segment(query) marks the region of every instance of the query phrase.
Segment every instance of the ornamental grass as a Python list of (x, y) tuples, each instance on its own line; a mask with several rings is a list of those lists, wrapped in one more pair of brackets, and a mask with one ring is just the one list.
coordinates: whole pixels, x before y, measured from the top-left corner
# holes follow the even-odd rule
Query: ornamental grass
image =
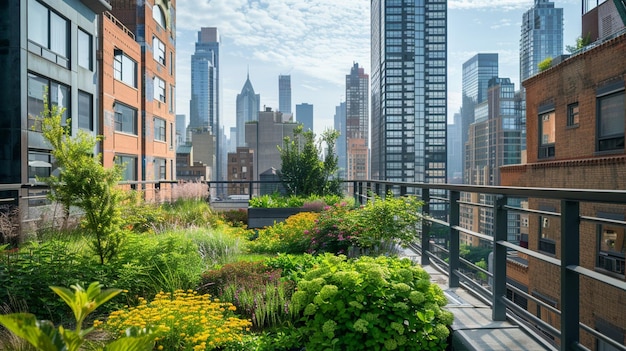
[(211, 299), (209, 294), (200, 295), (193, 291), (178, 290), (173, 293), (160, 293), (156, 295), (154, 301), (148, 302), (141, 297), (138, 306), (123, 310), (113, 311), (105, 323), (97, 321), (93, 324), (120, 336), (124, 334), (126, 329), (134, 326), (142, 328), (151, 327), (155, 330), (157, 350), (205, 350), (228, 349), (242, 343), (244, 336), (252, 324), (249, 320), (237, 318), (234, 314), (236, 307), (230, 303), (221, 302), (217, 299)]

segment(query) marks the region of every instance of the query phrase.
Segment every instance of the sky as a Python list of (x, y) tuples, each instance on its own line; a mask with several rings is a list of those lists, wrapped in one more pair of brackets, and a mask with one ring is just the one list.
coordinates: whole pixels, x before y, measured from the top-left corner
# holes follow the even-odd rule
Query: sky
[[(190, 79), (190, 61), (200, 27), (217, 27), (221, 37), (220, 53), (221, 105), (221, 119), (228, 136), (230, 128), (235, 126), (236, 97), (241, 91), (248, 73), (255, 92), (261, 96), (261, 108), (268, 106), (275, 110), (278, 105), (278, 75), (290, 73), (292, 89), (292, 113), (296, 104), (309, 103), (314, 105), (314, 129), (317, 134), (332, 126), (336, 106), (345, 99), (345, 78), (355, 61), (370, 75), (370, 0), (176, 0), (176, 114), (186, 114), (189, 121)], [(534, 0), (448, 0), (448, 122), (459, 111), (461, 104), (462, 64), (477, 53), (497, 53), (499, 57), (499, 76), (510, 79), (519, 90), (519, 44), (522, 16), (533, 4)], [(574, 45), (581, 32), (581, 0), (553, 0), (555, 7), (564, 9), (564, 45)]]

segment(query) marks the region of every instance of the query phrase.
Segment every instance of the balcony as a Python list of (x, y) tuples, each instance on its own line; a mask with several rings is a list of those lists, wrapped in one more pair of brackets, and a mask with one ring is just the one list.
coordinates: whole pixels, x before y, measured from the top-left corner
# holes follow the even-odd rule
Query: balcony
[[(449, 301), (448, 308), (455, 314), (454, 331), (451, 343), (454, 350), (626, 350), (623, 327), (626, 322), (626, 283), (624, 273), (624, 235), (626, 208), (626, 191), (541, 188), (516, 188), (439, 184), (401, 183), (369, 180), (346, 182), (346, 189), (355, 189), (350, 195), (359, 203), (363, 203), (374, 194), (384, 197), (389, 191), (398, 195), (416, 195), (424, 201), (422, 223), (416, 230), (416, 243), (405, 253), (428, 270), (432, 279), (444, 289)], [(491, 249), (488, 268), (483, 268), (461, 257), (460, 234), (477, 238), (481, 245), (487, 244)], [(460, 226), (462, 208), (476, 208), (492, 212), (491, 223), (484, 224), (493, 232), (492, 236)], [(619, 243), (615, 256), (606, 256), (600, 245), (601, 228), (606, 225), (622, 228), (621, 235), (612, 244)], [(609, 209), (622, 217), (617, 219), (595, 214), (596, 208)], [(260, 182), (244, 182), (252, 194), (259, 194)], [(208, 182), (211, 189), (225, 188), (227, 182)], [(533, 204), (551, 203), (549, 211)], [(470, 199), (494, 198), (490, 201), (474, 202)], [(550, 219), (549, 229), (545, 227), (546, 218)], [(510, 220), (516, 216), (528, 220)], [(520, 206), (528, 202), (532, 206)]]

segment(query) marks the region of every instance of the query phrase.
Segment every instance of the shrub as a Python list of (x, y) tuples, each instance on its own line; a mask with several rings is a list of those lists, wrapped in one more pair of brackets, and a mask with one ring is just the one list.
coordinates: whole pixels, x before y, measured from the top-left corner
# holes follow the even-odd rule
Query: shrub
[(300, 331), (305, 335), (307, 351), (332, 349), (347, 350), (444, 350), (449, 332), (448, 327), (453, 321), (452, 314), (440, 308), (447, 303), (443, 291), (436, 285), (431, 283), (429, 276), (421, 267), (415, 265), (408, 259), (389, 258), (382, 256), (375, 258), (365, 256), (355, 260), (347, 260), (345, 256), (334, 256), (326, 254), (318, 265), (306, 272), (303, 279), (298, 282), (296, 291), (292, 297), (292, 307), (302, 315)]
[(243, 227), (247, 226), (248, 222), (248, 217), (246, 209), (236, 209), (232, 210), (229, 210), (221, 212), (221, 215), (226, 222), (230, 225), (234, 227)]
[(172, 189), (172, 199), (176, 201), (181, 200), (204, 200), (208, 199), (209, 195), (209, 190), (208, 185), (199, 181), (191, 181), (187, 182), (183, 181), (179, 181)]
[(162, 207), (156, 204), (146, 203), (143, 199), (141, 193), (136, 191), (128, 191), (126, 198), (122, 204), (122, 227), (137, 233), (154, 233), (157, 229), (162, 228), (165, 222), (165, 213)]
[(214, 227), (218, 225), (219, 216), (215, 215), (206, 201), (198, 200), (191, 200), (186, 199), (182, 200), (178, 200), (172, 204), (164, 204), (163, 207), (166, 213), (165, 215), (168, 228), (187, 227)]
[[(173, 350), (226, 350), (242, 342), (244, 334), (252, 324), (248, 321), (234, 317), (234, 312), (237, 308), (230, 303), (221, 302), (217, 299), (211, 300), (209, 295), (200, 295), (190, 290), (186, 291), (178, 290), (173, 293), (158, 293), (152, 303), (142, 299), (137, 307), (113, 312), (102, 326), (106, 330), (110, 331), (115, 335), (122, 335), (127, 328), (132, 327), (142, 328), (148, 326), (153, 326), (158, 349)], [(95, 325), (101, 325), (97, 321)]]
[(330, 206), (326, 206), (319, 216), (311, 230), (307, 230), (303, 233), (307, 238), (309, 242), (308, 252), (317, 254), (326, 252), (343, 254), (341, 253), (347, 253), (350, 247), (354, 244), (355, 240), (354, 236), (358, 234), (358, 228), (355, 223), (347, 220), (352, 209), (345, 203), (341, 203)]
[(308, 249), (310, 240), (305, 233), (314, 227), (318, 214), (310, 212), (302, 212), (289, 217), (284, 221), (258, 231), (258, 236), (255, 240), (248, 243), (248, 247), (252, 252), (265, 253), (304, 253)]

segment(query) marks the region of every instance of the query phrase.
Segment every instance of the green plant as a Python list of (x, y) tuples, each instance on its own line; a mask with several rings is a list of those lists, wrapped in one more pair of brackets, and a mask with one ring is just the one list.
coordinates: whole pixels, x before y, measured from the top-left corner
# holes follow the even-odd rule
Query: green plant
[(51, 154), (56, 160), (60, 171), (58, 176), (53, 175), (41, 179), (51, 187), (50, 198), (63, 204), (67, 219), (71, 206), (77, 206), (84, 211), (83, 224), (88, 233), (93, 236), (92, 245), (102, 264), (115, 257), (123, 241), (123, 236), (120, 227), (122, 220), (120, 206), (122, 198), (122, 191), (116, 186), (121, 179), (122, 166), (116, 165), (110, 168), (105, 168), (98, 157), (94, 157), (95, 146), (99, 139), (81, 129), (72, 137), (71, 130), (62, 119), (63, 110), (54, 105), (50, 110), (47, 100), (44, 100), (44, 111), (41, 122), (43, 136), (52, 148)]
[(574, 46), (568, 45), (566, 45), (566, 51), (570, 53), (570, 54), (574, 53), (579, 50), (588, 45), (591, 43), (590, 33), (588, 33), (585, 37), (581, 36), (576, 39), (576, 42)]
[[(340, 134), (335, 130), (328, 129), (322, 134), (320, 142), (316, 145), (315, 134), (311, 131), (304, 131), (301, 125), (294, 130), (293, 137), (284, 138), (283, 146), (279, 148), (281, 159), (281, 165), (280, 178), (286, 189), (288, 194), (304, 196), (313, 195), (340, 194), (339, 180), (336, 176), (338, 169), (338, 159), (334, 149), (335, 143)], [(326, 152), (322, 161), (322, 142), (326, 144)]]
[(355, 222), (346, 220), (354, 210), (345, 203), (340, 203), (330, 206), (326, 206), (320, 214), (311, 230), (306, 230), (302, 233), (309, 240), (308, 252), (318, 254), (326, 252), (344, 254), (354, 245), (355, 235), (359, 233)]
[(237, 209), (233, 210), (229, 210), (221, 212), (221, 215), (228, 224), (235, 227), (246, 227), (248, 223), (247, 210), (245, 209)]
[(200, 295), (190, 290), (186, 291), (178, 290), (172, 293), (158, 293), (151, 303), (141, 298), (138, 306), (113, 312), (104, 323), (96, 322), (97, 326), (102, 324), (102, 328), (111, 332), (115, 335), (119, 335), (129, 328), (142, 328), (147, 325), (153, 327), (158, 349), (173, 350), (229, 350), (243, 341), (244, 334), (251, 325), (250, 321), (234, 317), (233, 313), (236, 309), (232, 304), (210, 299), (210, 295)]
[(444, 350), (453, 318), (451, 313), (441, 308), (447, 303), (443, 292), (438, 286), (430, 282), (430, 276), (420, 267), (415, 265), (408, 259), (400, 259), (381, 256), (375, 258), (366, 256), (350, 261), (344, 256), (334, 256), (327, 253), (316, 266), (306, 272), (303, 279), (298, 282), (296, 291), (292, 296), (292, 305), (295, 310), (300, 311), (302, 325), (296, 325), (305, 337), (307, 351), (334, 349), (339, 350)]
[(312, 230), (318, 217), (318, 213), (306, 212), (302, 212), (289, 217), (283, 222), (277, 223), (272, 226), (262, 229), (258, 231), (258, 236), (255, 240), (248, 242), (248, 249), (252, 252), (276, 254), (277, 253), (304, 253), (309, 247), (310, 240), (304, 233)]
[(548, 57), (538, 63), (538, 68), (540, 72), (544, 71), (550, 68), (552, 64), (553, 59), (552, 57)]
[[(49, 351), (78, 351), (85, 342), (88, 334), (93, 331), (94, 327), (83, 329), (83, 323), (89, 314), (122, 291), (118, 289), (108, 289), (102, 290), (102, 285), (95, 281), (85, 290), (79, 285), (72, 286), (73, 290), (61, 287), (50, 287), (71, 309), (75, 317), (76, 325), (74, 330), (66, 329), (62, 326), (55, 328), (52, 322), (45, 320), (37, 320), (35, 315), (27, 313), (17, 313), (0, 316), (0, 323), (16, 335), (26, 340), (38, 350)], [(132, 328), (124, 331), (125, 337), (110, 343), (102, 349), (106, 351), (129, 351), (152, 350), (154, 343), (150, 330), (145, 328)]]

